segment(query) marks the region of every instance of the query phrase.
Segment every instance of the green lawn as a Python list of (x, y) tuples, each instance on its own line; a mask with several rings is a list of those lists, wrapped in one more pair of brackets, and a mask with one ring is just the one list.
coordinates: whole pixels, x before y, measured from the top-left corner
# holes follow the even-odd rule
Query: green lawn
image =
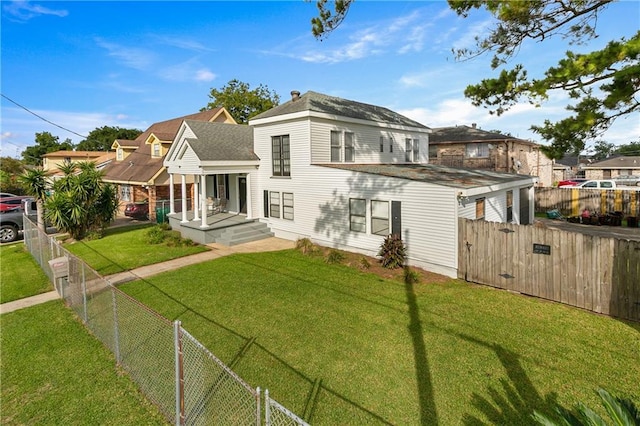
[(0, 423), (4, 425), (163, 425), (168, 424), (158, 410), (143, 397), (129, 377), (116, 367), (114, 357), (99, 341), (92, 337), (75, 317), (72, 311), (64, 307), (60, 300), (4, 314), (0, 318), (2, 355), (0, 362), (2, 408), (0, 418)]
[(94, 270), (104, 276), (109, 275), (143, 266), (161, 262), (209, 250), (206, 246), (200, 245), (176, 246), (169, 246), (165, 243), (157, 244), (150, 244), (146, 236), (147, 232), (153, 225), (144, 225), (132, 228), (128, 227), (112, 228), (107, 230), (106, 235), (102, 238), (89, 241), (80, 241), (69, 244), (65, 244), (65, 248), (88, 263)]
[(535, 409), (551, 415), (556, 401), (569, 408), (579, 401), (601, 411), (595, 390), (599, 387), (640, 402), (640, 326), (557, 304), (453, 280), (445, 284), (424, 283), (412, 285), (387, 280), (341, 265), (328, 265), (320, 258), (306, 257), (296, 251), (289, 251), (229, 256), (120, 286), (126, 291), (171, 320), (180, 319), (184, 327), (253, 386), (269, 389), (271, 396), (315, 425), (356, 424), (471, 424), (531, 425), (530, 413)]
[(54, 290), (48, 278), (26, 249), (23, 242), (13, 244), (0, 246), (0, 303), (4, 303), (39, 294), (45, 292)]

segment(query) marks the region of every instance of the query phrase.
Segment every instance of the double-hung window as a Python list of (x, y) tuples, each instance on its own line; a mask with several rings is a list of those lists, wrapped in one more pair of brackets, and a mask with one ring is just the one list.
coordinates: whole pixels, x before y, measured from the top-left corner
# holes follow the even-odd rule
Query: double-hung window
[(161, 146), (159, 142), (155, 142), (157, 143), (153, 143), (152, 148), (153, 146), (152, 158), (157, 158), (161, 157)]
[(371, 233), (373, 234), (386, 236), (390, 234), (389, 219), (389, 201), (383, 201), (371, 200)]
[(349, 202), (350, 228), (351, 231), (365, 233), (366, 231), (366, 199), (350, 199)]
[(290, 176), (290, 142), (289, 135), (273, 136), (272, 139), (272, 162), (273, 176)]
[(405, 162), (419, 162), (419, 141), (416, 139), (405, 138)]
[(294, 220), (294, 202), (293, 193), (283, 192), (282, 197), (283, 195), (282, 204), (282, 218), (288, 220)]
[(341, 142), (341, 133), (338, 131), (331, 131), (331, 162), (341, 162), (341, 153), (342, 149)]
[(354, 162), (355, 160), (354, 134), (350, 132), (344, 132), (344, 153), (345, 151), (344, 160), (346, 162)]
[(123, 201), (131, 201), (131, 186), (129, 185), (120, 185), (120, 200)]
[(380, 136), (380, 152), (384, 152), (384, 137), (382, 136)]
[(467, 158), (489, 158), (489, 150), (488, 143), (471, 143), (466, 145), (465, 154)]
[(280, 193), (278, 192), (272, 191), (269, 193), (270, 209), (270, 217), (280, 218)]
[(116, 151), (116, 157), (117, 161), (122, 161), (124, 158), (124, 152), (123, 148), (118, 147)]

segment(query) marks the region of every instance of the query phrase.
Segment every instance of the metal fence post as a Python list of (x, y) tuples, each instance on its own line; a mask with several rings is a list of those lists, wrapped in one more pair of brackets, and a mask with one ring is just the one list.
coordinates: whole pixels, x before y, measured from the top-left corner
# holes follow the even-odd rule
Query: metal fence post
[(119, 365), (121, 361), (119, 343), (119, 335), (118, 320), (117, 305), (115, 293), (114, 289), (111, 289), (112, 297), (113, 310), (114, 328), (114, 344), (116, 360)]
[(84, 262), (80, 261), (81, 271), (81, 276), (83, 303), (83, 307), (84, 321), (86, 325), (88, 322), (88, 317), (87, 296), (86, 285), (85, 266)]
[[(269, 393), (268, 389), (265, 389), (265, 394), (264, 398), (265, 402), (265, 426), (270, 426), (270, 410), (269, 397)], [(258, 390), (259, 392), (259, 387)]]
[(181, 330), (181, 322), (176, 320), (174, 323), (174, 340), (175, 362), (175, 422), (176, 426), (180, 426), (184, 424), (184, 385), (183, 362), (182, 342), (180, 330)]

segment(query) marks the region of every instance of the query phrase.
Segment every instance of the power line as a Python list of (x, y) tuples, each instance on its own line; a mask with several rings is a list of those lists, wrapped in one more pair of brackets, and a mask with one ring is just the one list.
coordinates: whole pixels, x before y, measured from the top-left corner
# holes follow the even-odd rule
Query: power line
[(0, 97), (1, 96), (17, 106), (40, 119), (54, 126), (71, 133), (87, 140), (88, 136), (83, 135), (64, 127), (57, 124), (39, 115), (20, 104), (11, 99), (4, 94), (0, 93)]

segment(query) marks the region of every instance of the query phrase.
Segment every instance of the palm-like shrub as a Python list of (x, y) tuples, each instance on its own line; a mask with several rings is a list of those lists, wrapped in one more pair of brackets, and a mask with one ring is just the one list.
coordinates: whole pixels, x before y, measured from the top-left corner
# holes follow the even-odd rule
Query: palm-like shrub
[(532, 417), (540, 424), (548, 426), (605, 426), (609, 425), (622, 426), (640, 426), (640, 412), (633, 401), (615, 396), (603, 389), (598, 389), (598, 393), (603, 405), (612, 421), (612, 423), (608, 423), (600, 416), (591, 409), (580, 403), (576, 406), (577, 415), (561, 406), (556, 406), (556, 411), (562, 420), (561, 422), (557, 422), (535, 411)]
[(400, 236), (395, 234), (391, 234), (386, 237), (380, 248), (378, 253), (382, 266), (389, 269), (396, 269), (404, 266), (406, 255), (406, 248)]

